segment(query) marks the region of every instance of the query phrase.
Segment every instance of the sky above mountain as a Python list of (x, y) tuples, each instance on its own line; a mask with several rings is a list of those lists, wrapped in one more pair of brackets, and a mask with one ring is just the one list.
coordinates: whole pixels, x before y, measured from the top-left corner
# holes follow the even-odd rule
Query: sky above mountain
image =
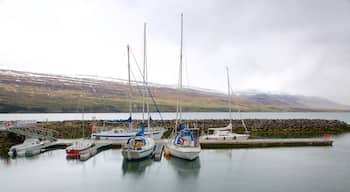
[[(180, 0), (172, 1), (152, 0), (148, 1), (136, 0), (132, 1), (62, 0), (49, 1), (45, 0), (22, 1), (16, 0), (0, 0), (0, 68), (59, 74), (84, 74), (122, 78), (127, 79), (127, 59), (126, 44), (130, 45), (139, 65), (142, 65), (143, 43), (143, 23), (147, 22), (147, 56), (149, 75), (149, 81), (164, 84), (176, 84), (178, 76), (180, 37), (180, 13), (184, 12), (184, 84), (192, 86), (225, 91), (227, 86), (225, 67), (229, 65), (231, 77), (231, 85), (234, 90), (257, 90), (319, 96), (328, 98), (341, 103), (350, 104), (350, 53), (350, 0), (311, 0), (307, 1), (297, 0), (267, 0), (263, 1), (257, 0), (246, 1), (242, 0), (198, 0), (194, 1)], [(132, 68), (136, 78), (140, 78), (134, 61)]]

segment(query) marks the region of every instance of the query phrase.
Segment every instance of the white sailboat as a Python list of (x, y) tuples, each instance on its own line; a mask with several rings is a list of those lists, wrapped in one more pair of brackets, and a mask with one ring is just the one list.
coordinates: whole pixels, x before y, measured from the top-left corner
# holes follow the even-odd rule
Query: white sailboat
[(200, 137), (200, 141), (220, 140), (221, 141), (234, 141), (247, 140), (249, 137), (249, 135), (245, 124), (243, 120), (241, 120), (244, 128), (245, 128), (245, 134), (241, 134), (235, 133), (232, 132), (232, 128), (231, 103), (231, 91), (230, 84), (229, 71), (227, 67), (227, 71), (228, 91), (228, 99), (230, 119), (230, 123), (225, 127), (217, 128), (208, 128), (209, 133), (210, 132), (213, 132), (213, 134), (205, 135)]
[[(134, 136), (138, 133), (139, 129), (135, 129), (132, 125), (132, 115), (131, 92), (131, 87), (130, 70), (129, 73), (129, 89), (128, 93), (129, 101), (129, 119), (115, 120), (109, 121), (108, 123), (116, 124), (123, 123), (129, 123), (129, 128), (127, 129), (119, 127), (116, 127), (109, 130), (106, 130), (105, 126), (101, 127), (96, 127), (97, 132), (93, 132), (91, 135), (91, 139), (103, 139), (122, 140), (126, 141)], [(160, 139), (165, 131), (163, 127), (152, 127), (150, 122), (151, 118), (149, 111), (149, 105), (147, 102), (148, 125), (148, 129), (144, 131), (144, 136), (151, 137), (155, 139)], [(143, 94), (143, 101), (144, 97), (145, 87), (147, 87), (148, 78), (147, 71), (146, 45), (146, 24), (145, 22), (144, 29), (144, 60), (143, 75), (142, 73), (143, 79), (143, 84), (144, 82), (143, 89), (144, 87)], [(129, 50), (131, 48), (128, 48), (128, 63), (130, 63)], [(145, 106), (143, 103), (143, 111), (145, 111)], [(144, 118), (144, 112), (143, 114), (143, 120)]]
[[(200, 154), (201, 149), (200, 145), (197, 139), (194, 138), (193, 130), (186, 128), (182, 122), (181, 114), (182, 112), (182, 108), (180, 100), (180, 95), (178, 98), (177, 111), (177, 113), (179, 116), (176, 121), (176, 126), (175, 131), (172, 137), (169, 141), (166, 146), (172, 156), (183, 159), (189, 160), (193, 160), (199, 157), (199, 152)], [(181, 93), (182, 87), (182, 58), (183, 36), (183, 14), (181, 14), (181, 38), (180, 59), (179, 82), (178, 87), (178, 89)]]
[[(92, 133), (91, 136), (92, 139), (112, 140), (117, 140), (126, 141), (134, 136), (135, 136), (138, 131), (138, 129), (132, 129), (134, 128), (129, 129), (121, 128), (113, 128), (110, 130), (100, 131), (96, 133)], [(159, 127), (155, 127), (150, 130), (145, 130), (144, 135), (144, 136), (151, 137), (155, 139), (160, 139), (164, 132), (164, 129)], [(95, 129), (100, 130), (102, 130), (106, 128), (104, 127), (98, 127)]]
[[(155, 147), (155, 143), (152, 137), (145, 137), (144, 133), (145, 129), (144, 115), (145, 111), (145, 101), (144, 97), (145, 97), (146, 75), (146, 22), (144, 25), (144, 55), (143, 78), (142, 103), (142, 111), (143, 109), (142, 118), (141, 129), (135, 136), (128, 139), (126, 144), (124, 145), (122, 149), (122, 153), (123, 157), (127, 160), (136, 160), (143, 159), (150, 156), (153, 152)], [(127, 46), (128, 54), (128, 63), (129, 83), (129, 87), (130, 85), (130, 65), (129, 54), (130, 50), (129, 46)], [(129, 101), (129, 106), (131, 110), (131, 101)]]

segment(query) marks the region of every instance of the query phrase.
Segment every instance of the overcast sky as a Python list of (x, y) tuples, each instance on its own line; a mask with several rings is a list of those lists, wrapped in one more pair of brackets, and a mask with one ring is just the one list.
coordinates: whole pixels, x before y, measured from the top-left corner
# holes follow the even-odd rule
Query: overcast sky
[(0, 68), (60, 74), (83, 74), (127, 78), (126, 43), (130, 45), (139, 62), (142, 63), (143, 23), (147, 21), (149, 81), (157, 83), (176, 85), (178, 75), (180, 34), (180, 13), (184, 12), (184, 85), (226, 91), (226, 79), (225, 66), (230, 66), (231, 83), (233, 90), (256, 90), (320, 96), (328, 98), (341, 103), (350, 104), (350, 0), (264, 0), (211, 0), (199, 0), (195, 1), (181, 0), (168, 1), (144, 0), (107, 1), (87, 0), (22, 0), (0, 0)]

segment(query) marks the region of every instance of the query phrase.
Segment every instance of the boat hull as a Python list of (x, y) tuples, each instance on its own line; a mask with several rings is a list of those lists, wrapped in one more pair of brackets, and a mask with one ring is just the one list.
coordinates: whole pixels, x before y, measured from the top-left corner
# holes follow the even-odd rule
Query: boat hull
[(93, 145), (92, 143), (83, 144), (86, 145), (82, 147), (80, 146), (75, 146), (75, 145), (67, 147), (65, 151), (66, 151), (67, 158), (80, 158), (80, 154), (85, 152), (89, 150), (89, 149), (94, 146)]
[(154, 150), (150, 149), (148, 150), (144, 150), (140, 151), (134, 150), (126, 150), (122, 151), (122, 154), (125, 159), (130, 160), (138, 160), (143, 159), (147, 157), (151, 156), (151, 155), (153, 151)]
[(17, 145), (13, 146), (9, 149), (8, 154), (11, 157), (17, 157), (32, 156), (40, 153), (42, 148), (43, 148), (52, 142), (46, 141), (40, 141), (36, 139), (29, 139), (24, 142), (24, 143)]
[(122, 156), (127, 160), (138, 160), (146, 158), (152, 155), (153, 151), (154, 151), (155, 145), (154, 140), (150, 138), (146, 138), (147, 140), (147, 145), (142, 147), (141, 149), (135, 149), (124, 147), (123, 146), (122, 152)]
[[(94, 139), (105, 139), (110, 140), (108, 139), (117, 140), (127, 140), (135, 136), (136, 135), (136, 131), (135, 133), (131, 132), (133, 133), (114, 134), (116, 133), (95, 133), (91, 134), (91, 138)], [(150, 132), (145, 132), (144, 136), (149, 137), (151, 137), (155, 139), (160, 139), (163, 134), (163, 131), (152, 131)]]
[(198, 147), (183, 147), (177, 146), (172, 143), (171, 143), (167, 145), (167, 149), (169, 150), (171, 156), (172, 156), (183, 159), (190, 160), (194, 160), (198, 158), (200, 153), (201, 149), (198, 145)]

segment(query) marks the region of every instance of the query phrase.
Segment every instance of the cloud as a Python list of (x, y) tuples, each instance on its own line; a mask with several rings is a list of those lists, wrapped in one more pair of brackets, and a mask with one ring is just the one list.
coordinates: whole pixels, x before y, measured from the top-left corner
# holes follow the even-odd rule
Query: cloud
[(284, 1), (274, 0), (258, 1), (228, 0), (162, 1), (158, 0), (144, 1), (100, 1), (88, 0), (36, 1), (2, 0), (0, 4), (0, 56), (0, 67), (21, 70), (67, 74), (86, 74), (127, 78), (126, 55), (126, 44), (130, 44), (139, 62), (142, 63), (143, 22), (148, 22), (148, 57), (150, 81), (167, 84), (176, 84), (178, 75), (180, 24), (180, 13), (184, 11), (184, 43), (185, 83), (194, 86), (225, 91), (226, 87), (225, 65), (230, 67), (232, 85), (235, 90), (252, 89), (322, 96), (343, 103), (350, 104), (350, 92), (345, 88), (350, 86), (350, 77), (347, 73), (350, 69), (349, 59), (350, 39), (350, 2), (343, 0), (332, 1), (320, 0), (301, 1), (289, 0)]

